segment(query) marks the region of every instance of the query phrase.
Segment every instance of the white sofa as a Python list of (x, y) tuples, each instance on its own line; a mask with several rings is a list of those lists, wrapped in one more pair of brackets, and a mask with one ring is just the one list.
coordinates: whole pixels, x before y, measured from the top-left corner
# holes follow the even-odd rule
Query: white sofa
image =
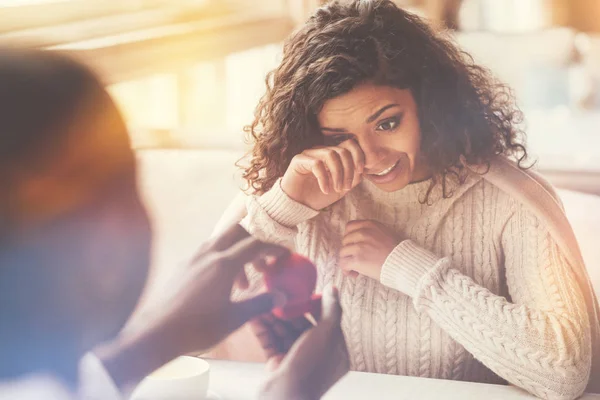
[(216, 223), (227, 206), (240, 191), (242, 184), (241, 175), (234, 166), (243, 153), (239, 151), (212, 150), (208, 151), (194, 150), (165, 150), (138, 150), (139, 186), (151, 217), (154, 232), (153, 261), (153, 280), (158, 284), (165, 282), (174, 269), (187, 260), (203, 241), (208, 239)]
[[(140, 171), (140, 187), (153, 220), (155, 231), (154, 259), (153, 263), (155, 282), (164, 282), (175, 267), (185, 261), (202, 242), (208, 238), (214, 226), (227, 206), (239, 191), (242, 183), (234, 163), (243, 155), (241, 151), (211, 150), (147, 150), (138, 152)], [(596, 291), (600, 294), (600, 197), (571, 191), (559, 190), (568, 215), (576, 233)]]

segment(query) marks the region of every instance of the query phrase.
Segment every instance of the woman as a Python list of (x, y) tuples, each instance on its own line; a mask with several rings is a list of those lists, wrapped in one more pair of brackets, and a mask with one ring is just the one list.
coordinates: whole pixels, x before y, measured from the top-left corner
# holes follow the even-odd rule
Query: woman
[[(2, 180), (0, 266), (0, 399), (121, 399), (121, 394), (168, 360), (189, 352), (205, 351), (249, 320), (270, 311), (275, 301), (270, 292), (236, 304), (230, 301), (231, 289), (244, 264), (269, 256), (279, 257), (288, 253), (283, 247), (255, 240), (240, 226), (229, 226), (226, 232), (203, 246), (190, 263), (180, 287), (167, 302), (153, 302), (143, 323), (130, 325), (125, 332), (120, 332), (136, 305), (147, 278), (151, 239), (149, 221), (136, 188), (135, 161), (124, 120), (98, 78), (85, 67), (64, 55), (38, 50), (0, 48), (0, 176)], [(339, 323), (342, 313), (335, 292), (324, 298), (322, 318), (317, 327), (306, 331), (306, 325), (300, 326), (294, 337), (279, 337), (267, 320), (262, 325), (264, 341), (294, 341), (293, 348), (288, 355), (276, 354), (280, 362), (259, 393), (262, 399), (318, 398), (346, 372), (346, 357)], [(89, 352), (104, 342), (96, 357)]]
[[(571, 232), (551, 189), (541, 179), (525, 171), (527, 151), (520, 139), (520, 114), (513, 104), (510, 92), (448, 40), (433, 32), (425, 23), (386, 0), (356, 1), (334, 2), (316, 12), (285, 44), (282, 62), (272, 73), (249, 132), (256, 143), (245, 176), (255, 194), (249, 200), (243, 225), (260, 239), (293, 245), (295, 249), (313, 259), (319, 267), (319, 289), (335, 284), (340, 290), (344, 313), (343, 326), (354, 370), (493, 383), (507, 381), (543, 398), (575, 398), (585, 390), (591, 367), (591, 346), (597, 337), (595, 302), (573, 238), (560, 230)], [(531, 190), (518, 186), (530, 180)], [(550, 200), (552, 212), (543, 211)]]

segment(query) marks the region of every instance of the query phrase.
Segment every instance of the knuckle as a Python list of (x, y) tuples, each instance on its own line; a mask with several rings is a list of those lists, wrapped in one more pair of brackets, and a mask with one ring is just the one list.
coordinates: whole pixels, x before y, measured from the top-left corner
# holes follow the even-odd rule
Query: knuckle
[(347, 147), (352, 150), (355, 154), (360, 155), (362, 154), (362, 151), (358, 143), (354, 140), (348, 140)]
[(360, 223), (360, 220), (352, 220), (347, 223), (346, 228), (349, 229), (355, 226)]
[(220, 268), (224, 266), (228, 262), (230, 257), (226, 254), (212, 254), (207, 257), (206, 261), (208, 265), (212, 265), (216, 268)]
[(326, 155), (326, 157), (330, 160), (335, 162), (339, 160), (340, 160), (340, 156), (336, 150), (332, 149), (328, 149)]
[(296, 163), (301, 161), (307, 157), (306, 151), (303, 152), (298, 154), (292, 157), (291, 162), (292, 163)]
[(364, 230), (360, 230), (356, 232), (356, 236), (359, 241), (361, 242), (367, 240), (369, 237), (368, 233)]
[(364, 220), (360, 225), (362, 230), (366, 232), (368, 232), (375, 227), (376, 227), (376, 225), (373, 221), (369, 220)]
[(266, 243), (254, 237), (250, 237), (249, 239), (248, 237), (247, 248), (250, 249), (264, 248), (268, 246)]
[(197, 252), (197, 253), (202, 254), (207, 253), (213, 251), (217, 246), (219, 237), (215, 237), (209, 239), (200, 246)]
[(346, 152), (344, 156), (348, 161), (350, 163), (354, 164), (354, 157), (352, 157), (352, 153), (346, 150)]
[(313, 159), (312, 163), (315, 168), (320, 169), (324, 168), (324, 162), (322, 160), (318, 159)]
[(345, 159), (348, 160), (352, 160), (352, 155), (350, 151), (344, 148), (341, 148), (340, 151), (340, 156)]

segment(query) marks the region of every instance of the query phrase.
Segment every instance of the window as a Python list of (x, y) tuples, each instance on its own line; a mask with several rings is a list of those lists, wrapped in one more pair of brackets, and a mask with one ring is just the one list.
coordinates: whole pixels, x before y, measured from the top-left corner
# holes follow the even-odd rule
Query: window
[(301, 1), (271, 0), (253, 3), (251, 8), (245, 0), (143, 0), (131, 1), (81, 0), (0, 0), (0, 40), (70, 52), (84, 60), (99, 72), (123, 110), (131, 129), (134, 147), (220, 146), (243, 143), (239, 137), (243, 126), (251, 121), (254, 107), (264, 88), (264, 74), (275, 66), (282, 40), (292, 31)]

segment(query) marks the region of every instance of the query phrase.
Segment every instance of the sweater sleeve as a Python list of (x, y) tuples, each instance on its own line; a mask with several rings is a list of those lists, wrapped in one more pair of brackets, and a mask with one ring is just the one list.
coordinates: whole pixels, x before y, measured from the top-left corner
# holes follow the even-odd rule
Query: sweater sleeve
[(247, 206), (247, 216), (242, 220), (241, 225), (252, 235), (262, 240), (275, 243), (286, 244), (293, 248), (293, 239), (297, 233), (297, 225), (310, 219), (318, 215), (318, 211), (312, 209), (290, 198), (281, 188), (281, 180), (278, 180), (270, 190), (261, 196), (253, 196), (248, 199)]
[[(247, 215), (240, 223), (250, 234), (264, 241), (283, 245), (293, 250), (295, 237), (298, 231), (296, 226), (316, 216), (318, 212), (290, 198), (281, 188), (279, 179), (270, 190), (261, 196), (252, 196), (248, 198), (246, 206)], [(249, 288), (244, 290), (234, 290), (233, 298), (237, 300), (259, 293), (263, 288), (261, 276), (249, 265), (245, 270), (249, 283)]]
[(517, 207), (500, 233), (510, 299), (496, 295), (453, 268), (448, 258), (440, 258), (410, 241), (403, 242), (388, 257), (381, 274), (382, 283), (411, 296), (417, 310), (425, 312), (476, 358), (505, 380), (545, 399), (575, 399), (583, 393), (587, 384), (591, 367), (591, 344), (589, 320), (583, 296), (569, 265), (549, 233), (538, 219), (522, 207)]

